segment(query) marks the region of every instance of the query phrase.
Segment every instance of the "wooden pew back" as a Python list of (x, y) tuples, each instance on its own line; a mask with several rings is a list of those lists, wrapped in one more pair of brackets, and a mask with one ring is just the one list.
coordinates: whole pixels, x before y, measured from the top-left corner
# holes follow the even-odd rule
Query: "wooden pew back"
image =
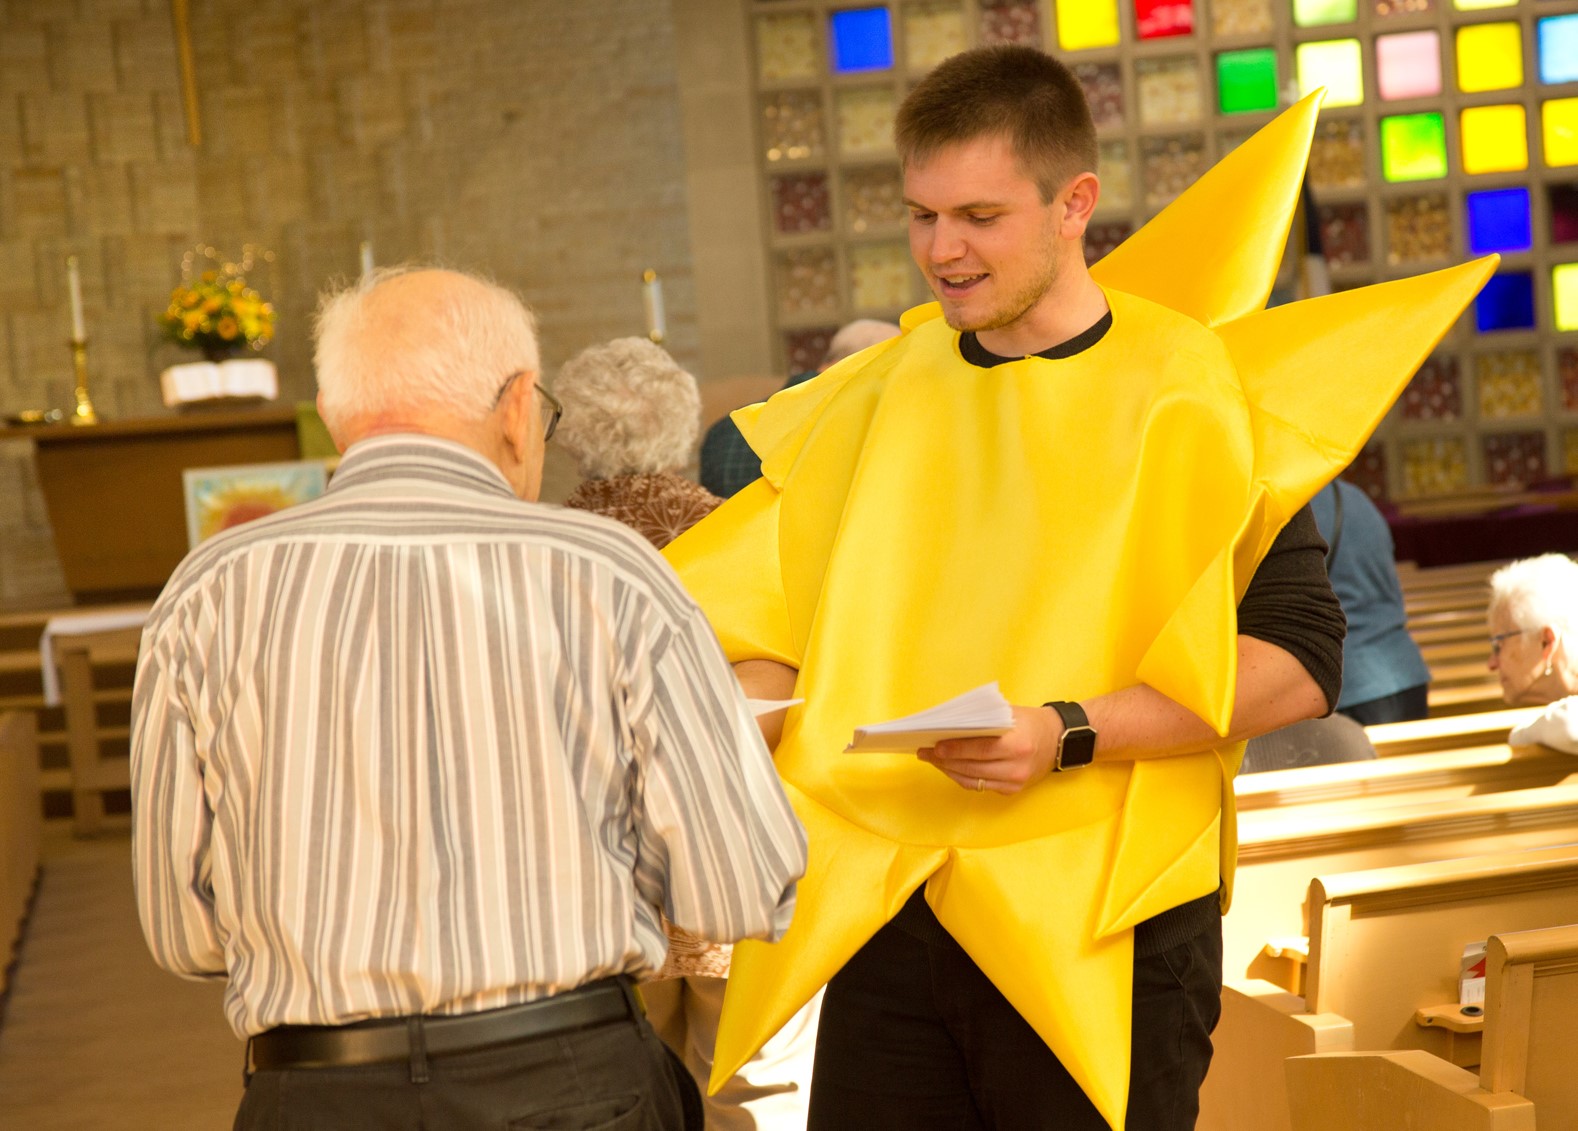
[(0, 712), (0, 995), (5, 991), (13, 954), (32, 896), (39, 868), (42, 821), (36, 719), (31, 711)]
[(1508, 1091), (1524, 1095), (1535, 1103), (1541, 1127), (1578, 1128), (1578, 1074), (1575, 1070), (1573, 1018), (1578, 1016), (1578, 924), (1514, 933), (1496, 933), (1487, 946), (1487, 998), (1480, 1086), (1490, 1092)]

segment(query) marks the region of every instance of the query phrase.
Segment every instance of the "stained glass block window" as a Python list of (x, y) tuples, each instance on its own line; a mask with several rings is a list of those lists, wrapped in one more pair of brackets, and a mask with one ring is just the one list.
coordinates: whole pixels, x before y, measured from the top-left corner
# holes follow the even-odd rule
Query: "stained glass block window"
[(1551, 227), (1551, 242), (1556, 243), (1578, 242), (1578, 183), (1549, 185), (1548, 190), (1548, 211)]
[(1578, 164), (1578, 96), (1543, 102), (1541, 111), (1543, 143), (1545, 163), (1551, 166), (1565, 166)]
[(815, 369), (820, 365), (828, 350), (832, 339), (837, 330), (837, 325), (785, 331), (784, 339), (789, 371), (793, 373), (801, 373)]
[(1361, 120), (1350, 118), (1328, 118), (1318, 122), (1312, 140), (1308, 169), (1311, 186), (1316, 189), (1359, 187), (1366, 183), (1364, 126)]
[(1385, 19), (1394, 16), (1425, 14), (1435, 11), (1436, 0), (1373, 0), (1375, 16)]
[(1091, 111), (1093, 121), (1098, 130), (1107, 127), (1121, 127), (1124, 123), (1124, 87), (1118, 64), (1114, 63), (1076, 64), (1072, 68), (1076, 77), (1080, 82)]
[(1125, 210), (1133, 207), (1133, 166), (1127, 141), (1107, 141), (1099, 144), (1099, 169), (1100, 189), (1099, 206)]
[(1059, 46), (1066, 51), (1115, 46), (1120, 40), (1118, 12), (1116, 0), (1078, 0), (1078, 3), (1061, 3), (1057, 5), (1057, 35)]
[(1394, 100), (1435, 96), (1440, 94), (1442, 85), (1439, 32), (1432, 30), (1381, 35), (1376, 39), (1377, 91), (1383, 100)]
[(1546, 478), (1546, 438), (1543, 432), (1520, 432), (1482, 436), (1482, 452), (1486, 482), (1493, 485), (1534, 483)]
[(1332, 266), (1350, 266), (1368, 263), (1370, 259), (1369, 225), (1367, 207), (1361, 203), (1337, 203), (1317, 206), (1322, 252)]
[(1535, 311), (1533, 277), (1527, 272), (1508, 272), (1495, 275), (1490, 279), (1475, 300), (1476, 328), (1481, 332), (1534, 329), (1535, 323)]
[(1469, 251), (1473, 254), (1480, 255), (1495, 252), (1527, 252), (1532, 246), (1532, 227), (1529, 189), (1521, 187), (1468, 193), (1466, 197), (1466, 213)]
[(832, 248), (815, 248), (781, 252), (776, 258), (777, 296), (781, 315), (790, 319), (806, 315), (835, 313), (838, 304), (837, 261)]
[(1300, 27), (1310, 27), (1349, 22), (1356, 20), (1358, 0), (1293, 0), (1293, 15), (1295, 24)]
[(1566, 429), (1562, 436), (1564, 451), (1564, 473), (1571, 475), (1578, 472), (1578, 429)]
[(1389, 183), (1440, 178), (1446, 176), (1447, 168), (1444, 122), (1441, 114), (1431, 112), (1381, 118), (1380, 129), (1383, 176)]
[(1305, 95), (1322, 86), (1328, 89), (1322, 109), (1362, 104), (1364, 95), (1360, 42), (1356, 38), (1305, 43), (1296, 47), (1296, 65), (1300, 94)]
[(1578, 411), (1578, 346), (1561, 348), (1557, 354), (1558, 381), (1562, 391), (1563, 406), (1567, 412)]
[(1036, 47), (1041, 46), (1038, 0), (990, 0), (981, 5), (980, 16), (981, 41), (982, 45), (999, 44), (1023, 44)]
[(1463, 92), (1478, 92), (1519, 87), (1523, 84), (1522, 37), (1520, 25), (1513, 22), (1498, 22), (1465, 26), (1458, 29), (1456, 40), (1457, 82)]
[(1578, 81), (1578, 12), (1543, 18), (1538, 21), (1537, 30), (1540, 81), (1549, 84), (1573, 82)]
[(819, 159), (824, 155), (825, 137), (821, 95), (815, 92), (784, 91), (765, 95), (762, 100), (763, 139), (767, 161)]
[(1382, 443), (1373, 443), (1366, 446), (1343, 473), (1341, 477), (1359, 487), (1373, 500), (1380, 501), (1388, 498), (1386, 449)]
[(1453, 6), (1456, 10), (1465, 11), (1483, 10), (1516, 6), (1519, 0), (1453, 0)]
[(906, 64), (912, 71), (924, 71), (968, 47), (964, 13), (958, 0), (932, 0), (932, 2), (910, 3), (905, 6), (903, 20)]
[(1276, 108), (1278, 99), (1276, 53), (1271, 47), (1221, 52), (1216, 57), (1218, 104), (1221, 113), (1226, 114), (1271, 110)]
[(1147, 208), (1160, 208), (1180, 194), (1205, 172), (1208, 166), (1203, 135), (1192, 134), (1170, 137), (1142, 137), (1140, 141), (1144, 203)]
[(1087, 266), (1096, 262), (1112, 251), (1132, 234), (1132, 226), (1126, 222), (1114, 222), (1089, 225), (1086, 230), (1083, 246)]
[(1538, 353), (1532, 350), (1508, 350), (1477, 354), (1474, 366), (1479, 398), (1478, 410), (1481, 418), (1493, 420), (1535, 415), (1542, 411), (1541, 373)]
[(1468, 486), (1468, 465), (1466, 443), (1461, 437), (1442, 437), (1443, 438), (1409, 440), (1402, 445), (1402, 474), (1404, 494), (1411, 497), (1459, 492)]
[(1147, 125), (1186, 124), (1199, 121), (1202, 116), (1202, 89), (1198, 63), (1193, 55), (1169, 59), (1141, 59), (1134, 65), (1139, 98), (1141, 122)]
[(1212, 0), (1210, 7), (1213, 29), (1215, 36), (1261, 36), (1269, 34), (1272, 28), (1270, 0)]
[(900, 310), (910, 305), (912, 297), (912, 283), (914, 267), (906, 244), (870, 244), (851, 247), (849, 251), (851, 303), (858, 310), (872, 312), (887, 312)]
[(1387, 262), (1393, 265), (1418, 263), (1449, 258), (1452, 253), (1451, 221), (1446, 197), (1438, 193), (1419, 196), (1395, 197), (1386, 200)]
[(1528, 168), (1528, 155), (1525, 111), (1522, 105), (1475, 106), (1463, 110), (1460, 119), (1460, 128), (1463, 168), (1468, 174), (1520, 171)]
[(822, 70), (816, 19), (811, 13), (774, 13), (758, 17), (756, 24), (759, 71), (761, 81), (768, 82), (819, 78)]
[(846, 170), (843, 177), (843, 201), (845, 224), (849, 231), (859, 233), (902, 224), (906, 218), (900, 171), (896, 166), (883, 164)]
[(1457, 359), (1449, 355), (1433, 355), (1424, 362), (1409, 383), (1400, 400), (1403, 419), (1418, 421), (1452, 421), (1462, 417), (1462, 394)]
[(1194, 24), (1193, 0), (1134, 0), (1137, 33), (1140, 39), (1144, 40), (1192, 34)]
[(1552, 271), (1552, 286), (1554, 310), (1554, 323), (1557, 331), (1569, 331), (1578, 330), (1578, 263), (1567, 263), (1556, 266)]
[(776, 231), (783, 234), (798, 234), (829, 229), (831, 218), (827, 177), (825, 173), (817, 172), (770, 177), (774, 225)]
[(849, 73), (887, 69), (893, 66), (893, 48), (889, 12), (885, 6), (834, 11), (830, 15), (830, 34), (832, 54), (832, 68), (835, 73)]
[(892, 89), (885, 87), (840, 89), (835, 96), (839, 151), (845, 155), (892, 154), (892, 132), (896, 110)]

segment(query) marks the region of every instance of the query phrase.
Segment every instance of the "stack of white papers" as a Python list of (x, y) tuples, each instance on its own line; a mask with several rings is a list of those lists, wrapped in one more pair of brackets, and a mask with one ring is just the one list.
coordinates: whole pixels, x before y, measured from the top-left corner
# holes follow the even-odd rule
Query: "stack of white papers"
[(746, 702), (750, 708), (754, 717), (759, 717), (792, 707), (804, 703), (804, 698), (794, 698), (779, 700), (771, 700), (747, 698)]
[(947, 739), (1001, 736), (1013, 727), (1013, 710), (994, 681), (917, 714), (857, 728), (845, 752), (912, 752)]

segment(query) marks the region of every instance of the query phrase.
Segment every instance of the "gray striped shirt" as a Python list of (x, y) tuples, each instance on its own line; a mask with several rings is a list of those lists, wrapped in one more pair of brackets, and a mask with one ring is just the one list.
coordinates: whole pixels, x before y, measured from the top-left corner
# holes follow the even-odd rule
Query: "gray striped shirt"
[(226, 1014), (241, 1036), (284, 1024), (340, 1024), (371, 1016), (468, 1012), (528, 1001), (616, 973), (656, 970), (667, 948), (658, 913), (711, 940), (780, 936), (789, 923), (806, 844), (748, 708), (706, 620), (649, 544), (599, 516), (517, 501), (493, 465), (459, 444), (404, 434), (365, 441), (349, 451), (324, 497), (214, 538), (185, 559), (153, 609), (143, 638), (133, 702), (134, 869), (141, 922), (156, 962), (183, 976), (228, 978)]

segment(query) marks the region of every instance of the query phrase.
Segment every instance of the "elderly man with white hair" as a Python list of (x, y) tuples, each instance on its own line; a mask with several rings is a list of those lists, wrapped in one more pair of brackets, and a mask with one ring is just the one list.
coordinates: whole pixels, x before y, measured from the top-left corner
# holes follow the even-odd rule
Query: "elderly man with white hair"
[(1492, 574), (1488, 620), (1490, 635), (1489, 667), (1499, 675), (1504, 699), (1511, 705), (1550, 705), (1537, 719), (1512, 731), (1508, 742), (1519, 745), (1540, 744), (1578, 755), (1578, 659), (1571, 645), (1578, 632), (1578, 564), (1564, 554), (1547, 554), (1511, 563)]
[(666, 951), (662, 914), (709, 939), (778, 938), (787, 927), (806, 847), (749, 709), (707, 623), (650, 545), (606, 519), (536, 505), (544, 448), (559, 411), (537, 382), (538, 352), (531, 314), (513, 294), (471, 276), (437, 269), (375, 272), (320, 305), (316, 356), (321, 412), (344, 458), (324, 497), (215, 537), (186, 558), (155, 605), (143, 638), (133, 704), (134, 867), (141, 924), (157, 963), (184, 977), (226, 979), (226, 1014), (248, 1045), (248, 1084), (235, 1127), (624, 1127), (656, 1130), (701, 1127), (696, 1088), (646, 1023), (631, 981), (657, 969)]

